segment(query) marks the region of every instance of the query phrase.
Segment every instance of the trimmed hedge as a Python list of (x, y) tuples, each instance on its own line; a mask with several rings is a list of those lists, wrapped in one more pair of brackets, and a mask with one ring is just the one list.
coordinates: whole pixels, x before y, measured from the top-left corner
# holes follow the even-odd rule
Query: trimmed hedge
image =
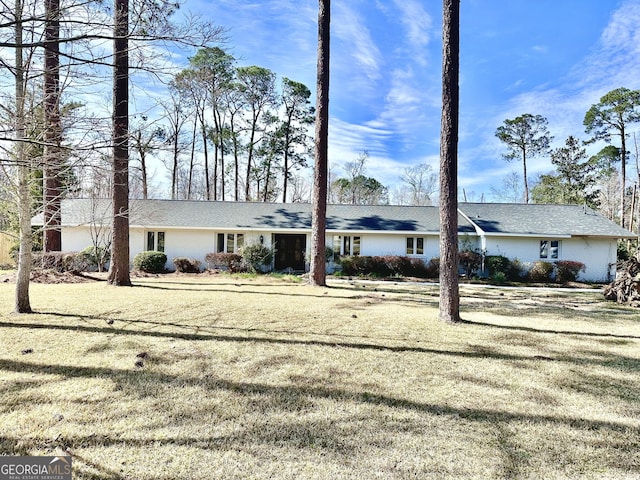
[(388, 256), (344, 256), (340, 258), (340, 262), (342, 269), (342, 274), (352, 276), (369, 276), (380, 277), (399, 276), (408, 277), (431, 278), (437, 277), (439, 263), (438, 259), (432, 259), (427, 265), (422, 259), (411, 257), (386, 255)]
[(165, 270), (165, 265), (167, 261), (167, 257), (165, 253), (156, 251), (145, 251), (136, 255), (133, 262), (134, 268), (147, 273), (163, 273)]
[(578, 277), (580, 272), (584, 272), (586, 268), (584, 264), (577, 261), (573, 261), (566, 260), (555, 262), (556, 277), (556, 281), (560, 283), (564, 283), (569, 282), (576, 281)]
[(537, 282), (548, 282), (552, 280), (552, 276), (554, 272), (555, 266), (553, 263), (544, 261), (536, 261), (531, 268), (528, 273), (528, 277), (530, 281)]
[(482, 262), (482, 255), (476, 251), (468, 250), (463, 250), (459, 252), (459, 264), (468, 278), (474, 275), (474, 272), (477, 272), (481, 268)]
[(200, 273), (200, 268), (201, 262), (198, 260), (185, 257), (177, 257), (172, 260), (172, 262), (174, 265), (177, 272), (184, 273)]
[(214, 253), (209, 253), (205, 255), (205, 260), (209, 269), (224, 269), (232, 273), (238, 272), (242, 271), (242, 258), (240, 255), (233, 253), (218, 252)]

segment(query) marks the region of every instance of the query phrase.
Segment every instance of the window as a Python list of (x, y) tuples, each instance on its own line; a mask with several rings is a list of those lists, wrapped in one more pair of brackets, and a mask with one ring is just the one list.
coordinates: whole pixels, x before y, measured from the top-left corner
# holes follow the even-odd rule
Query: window
[(540, 259), (558, 259), (560, 255), (560, 241), (554, 240), (556, 241), (548, 240), (540, 240)]
[(219, 253), (237, 253), (244, 245), (244, 234), (240, 233), (235, 234), (231, 233), (223, 234), (225, 233), (217, 233), (216, 251)]
[(341, 251), (341, 237), (337, 235), (333, 235), (333, 249), (334, 261), (336, 261), (339, 259)]
[(406, 255), (424, 255), (424, 251), (425, 239), (424, 237), (406, 237)]
[(147, 241), (146, 250), (150, 251), (154, 251), (165, 252), (165, 232), (159, 231), (160, 232), (147, 231)]
[(339, 236), (337, 235), (333, 237), (333, 242), (334, 256), (337, 258), (338, 255), (360, 255), (361, 251), (361, 237), (357, 236)]

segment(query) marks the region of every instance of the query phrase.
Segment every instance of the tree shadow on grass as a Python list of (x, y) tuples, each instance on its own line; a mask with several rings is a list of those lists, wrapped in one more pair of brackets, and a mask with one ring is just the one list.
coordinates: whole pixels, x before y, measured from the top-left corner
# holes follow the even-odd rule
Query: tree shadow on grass
[[(21, 323), (0, 321), (0, 328), (48, 329), (78, 332), (97, 333), (145, 337), (178, 339), (192, 341), (210, 341), (272, 344), (276, 345), (313, 346), (400, 353), (415, 353), (477, 359), (489, 359), (505, 361), (556, 361), (579, 364), (589, 363), (606, 367), (625, 366), (625, 370), (630, 369), (640, 370), (640, 359), (616, 355), (596, 358), (584, 357), (575, 357), (566, 355), (551, 357), (545, 357), (538, 355), (524, 355), (499, 352), (494, 348), (485, 346), (477, 347), (472, 351), (452, 350), (442, 350), (423, 347), (403, 345), (388, 345), (372, 343), (306, 339), (262, 337), (253, 335), (224, 335), (209, 333), (171, 332), (140, 330), (132, 330), (109, 327), (99, 327), (84, 325)], [(533, 329), (529, 327), (507, 327), (476, 322), (463, 321), (463, 323), (484, 325), (494, 327), (528, 331), (529, 332), (568, 335), (607, 336), (610, 334), (583, 333)], [(95, 320), (109, 320), (101, 317), (46, 312), (47, 315)], [(117, 320), (126, 324), (147, 323), (146, 321), (128, 320)], [(180, 328), (190, 328), (183, 325), (167, 324), (159, 324), (158, 326), (174, 326)], [(246, 333), (252, 333), (254, 329), (248, 328)], [(292, 332), (297, 335), (305, 332)]]
[[(497, 360), (518, 361), (536, 360), (536, 356), (517, 355), (498, 352), (488, 347), (474, 351), (454, 351), (402, 345), (386, 345), (370, 343), (347, 342), (320, 340), (304, 340), (300, 339), (229, 335), (221, 335), (205, 333), (169, 332), (138, 330), (129, 330), (114, 328), (72, 325), (59, 325), (9, 322), (0, 322), (0, 327), (15, 328), (63, 330), (76, 332), (99, 333), (146, 337), (167, 338), (194, 341), (209, 341), (255, 343), (301, 346), (316, 346), (334, 348), (346, 348), (360, 350), (382, 351), (400, 353), (418, 353), (482, 359), (488, 358)], [(78, 315), (47, 313), (53, 315), (68, 316), (74, 318), (83, 318)], [(118, 320), (124, 323), (136, 323), (137, 321)], [(87, 317), (94, 320), (100, 318), (92, 317)], [(248, 334), (253, 329), (247, 329)]]
[[(247, 289), (248, 285), (244, 284), (238, 285), (237, 289), (204, 288), (185, 288), (167, 287), (156, 285), (148, 285), (134, 284), (132, 288), (141, 288), (154, 290), (169, 291), (201, 292), (218, 293), (246, 294), (276, 296), (280, 296), (284, 298), (293, 297), (325, 298), (325, 294), (298, 293), (289, 292), (273, 292)], [(275, 286), (273, 285), (263, 285), (266, 286)], [(281, 285), (284, 286), (292, 286), (290, 285)], [(326, 289), (330, 287), (322, 287)]]
[[(120, 369), (91, 366), (44, 365), (4, 359), (0, 359), (0, 369), (9, 371), (40, 375), (57, 375), (68, 378), (99, 378), (108, 379), (121, 388), (131, 390), (139, 389), (141, 383), (151, 383), (168, 386), (177, 384), (204, 388), (210, 392), (225, 391), (247, 396), (287, 397), (291, 403), (299, 399), (306, 401), (311, 398), (342, 402), (366, 404), (416, 412), (424, 414), (453, 417), (475, 422), (496, 423), (524, 422), (541, 425), (550, 424), (561, 424), (576, 430), (621, 432), (637, 439), (636, 444), (640, 444), (640, 427), (621, 422), (589, 419), (564, 415), (550, 415), (503, 411), (489, 408), (471, 408), (415, 401), (372, 392), (306, 385), (295, 385), (281, 386), (255, 382), (234, 381), (216, 377), (212, 374), (199, 377), (176, 375), (148, 370), (133, 371), (128, 369)], [(5, 437), (0, 445), (12, 444)], [(131, 440), (116, 440), (122, 442)], [(167, 440), (171, 443), (175, 440)]]
[(475, 325), (500, 329), (533, 333), (548, 334), (563, 335), (602, 338), (628, 339), (635, 340), (640, 340), (640, 336), (636, 335), (625, 335), (596, 332), (585, 332), (565, 330), (545, 329), (541, 329), (532, 327), (505, 325), (500, 325), (491, 323), (475, 321), (463, 320), (461, 323), (469, 325)]

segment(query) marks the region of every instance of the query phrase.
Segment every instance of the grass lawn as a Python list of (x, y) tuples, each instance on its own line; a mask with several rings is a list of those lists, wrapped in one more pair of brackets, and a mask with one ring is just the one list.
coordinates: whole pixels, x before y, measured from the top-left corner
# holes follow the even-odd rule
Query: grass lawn
[(605, 302), (599, 292), (461, 287), (464, 324), (451, 326), (437, 320), (437, 287), (429, 285), (332, 281), (328, 288), (313, 288), (289, 279), (170, 275), (134, 279), (135, 287), (109, 287), (102, 281), (68, 284), (31, 284), (31, 304), (36, 314), (12, 316), (14, 283), (0, 283), (0, 455), (73, 455), (74, 479), (577, 479), (640, 479), (640, 311)]

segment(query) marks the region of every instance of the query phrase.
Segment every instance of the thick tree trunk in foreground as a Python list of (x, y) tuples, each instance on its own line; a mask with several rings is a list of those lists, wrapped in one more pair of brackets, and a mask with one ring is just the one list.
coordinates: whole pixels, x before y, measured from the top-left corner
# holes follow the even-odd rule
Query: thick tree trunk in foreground
[(15, 99), (16, 103), (15, 122), (15, 136), (16, 140), (15, 149), (18, 168), (18, 187), (19, 225), (19, 253), (15, 297), (14, 313), (31, 313), (29, 290), (30, 275), (32, 262), (31, 205), (31, 198), (29, 185), (30, 171), (30, 162), (26, 159), (25, 146), (25, 121), (24, 114), (25, 92), (25, 78), (22, 39), (23, 32), (22, 23), (22, 0), (17, 0), (15, 4), (15, 16), (16, 20), (15, 29)]
[(316, 286), (326, 286), (326, 258), (325, 254), (327, 186), (328, 165), (327, 156), (328, 145), (329, 97), (330, 21), (330, 0), (319, 0), (318, 27), (317, 94), (317, 102), (315, 136), (315, 162), (313, 192), (311, 250), (310, 270), (309, 283)]
[(460, 321), (459, 304), (458, 263), (457, 184), (457, 157), (459, 90), (458, 82), (459, 70), (459, 0), (443, 0), (443, 76), (440, 167), (440, 294), (439, 319), (452, 323)]
[(61, 198), (60, 173), (61, 163), (61, 135), (60, 106), (59, 69), (59, 33), (60, 29), (59, 14), (59, 0), (45, 0), (46, 25), (45, 32), (44, 73), (44, 116), (45, 124), (44, 139), (45, 143), (43, 176), (44, 190), (43, 194), (44, 206), (44, 243), (43, 248), (45, 252), (62, 250), (61, 232), (60, 228), (61, 222), (60, 210)]
[(122, 286), (131, 286), (129, 266), (129, 206), (128, 163), (129, 159), (128, 146), (128, 82), (129, 78), (128, 69), (128, 0), (116, 0), (115, 8), (114, 73), (113, 100), (113, 148), (112, 185), (113, 217), (112, 254), (108, 282), (113, 285)]

